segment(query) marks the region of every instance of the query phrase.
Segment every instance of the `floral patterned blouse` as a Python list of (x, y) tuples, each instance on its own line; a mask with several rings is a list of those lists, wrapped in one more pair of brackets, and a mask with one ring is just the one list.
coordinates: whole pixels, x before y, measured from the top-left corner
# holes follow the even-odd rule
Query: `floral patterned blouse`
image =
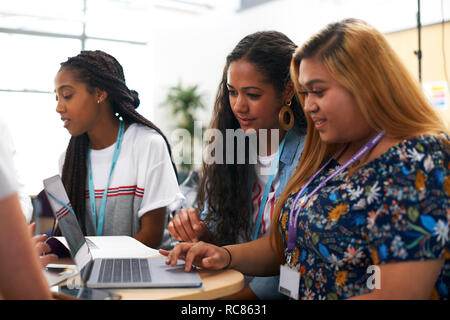
[[(414, 261), (445, 258), (443, 267), (434, 287), (431, 298), (440, 299), (448, 299), (450, 282), (450, 249), (449, 232), (450, 210), (449, 204), (450, 186), (450, 178), (449, 147), (440, 139), (430, 135), (423, 135), (402, 142), (392, 147), (378, 158), (359, 168), (350, 176), (347, 169), (332, 179), (309, 200), (298, 217), (296, 248), (291, 261), (291, 266), (297, 269), (301, 275), (299, 291), (299, 299), (343, 299), (371, 292), (374, 287), (372, 282), (374, 273), (369, 266), (393, 262)], [(287, 231), (290, 208), (299, 190), (289, 196), (283, 207), (280, 224), (287, 259)], [(315, 187), (340, 166), (333, 159), (328, 166), (315, 178), (302, 197)], [(420, 275), (411, 275), (411, 279)]]

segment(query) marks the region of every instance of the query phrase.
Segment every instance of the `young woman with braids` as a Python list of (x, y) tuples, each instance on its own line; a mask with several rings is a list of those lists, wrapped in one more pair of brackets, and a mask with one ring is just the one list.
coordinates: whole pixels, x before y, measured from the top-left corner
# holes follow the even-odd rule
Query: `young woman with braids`
[[(242, 129), (245, 133), (252, 129), (256, 131), (258, 138), (261, 130), (267, 130), (267, 138), (263, 141), (263, 134), (257, 144), (267, 146), (267, 153), (262, 147), (258, 149), (257, 164), (250, 164), (248, 140), (244, 150), (236, 150), (233, 163), (220, 164), (216, 163), (210, 164), (204, 163), (199, 191), (198, 204), (201, 215), (195, 208), (183, 209), (169, 222), (169, 230), (176, 239), (191, 242), (202, 240), (208, 241), (221, 245), (245, 242), (258, 238), (269, 232), (270, 222), (275, 203), (295, 169), (303, 148), (306, 126), (304, 115), (294, 94), (294, 88), (289, 76), (290, 61), (296, 47), (290, 39), (280, 32), (266, 31), (248, 35), (241, 40), (227, 57), (217, 95), (210, 127), (220, 131), (224, 140), (223, 154), (226, 155), (227, 139), (226, 129)], [(233, 299), (277, 299), (283, 297), (278, 292), (278, 277), (252, 278), (241, 292), (226, 298)], [(242, 155), (244, 151), (246, 155), (246, 164), (238, 164), (237, 157)], [(272, 130), (278, 130), (278, 140), (272, 141)], [(274, 141), (276, 149), (270, 149)]]
[(74, 210), (85, 235), (130, 235), (152, 248), (165, 247), (170, 236), (166, 228), (166, 208), (173, 210), (183, 198), (177, 183), (175, 168), (171, 160), (171, 150), (166, 138), (158, 128), (134, 110), (139, 106), (138, 92), (127, 88), (122, 67), (114, 57), (101, 51), (83, 51), (63, 62), (55, 78), (55, 89), (57, 104), (56, 110), (60, 115), (65, 127), (72, 136), (65, 154), (60, 164), (62, 168), (62, 179)]
[(187, 270), (194, 264), (207, 269), (236, 268), (245, 274), (262, 275), (280, 274), (280, 285), (290, 297), (302, 299), (448, 299), (450, 284), (449, 198), (450, 194), (450, 146), (448, 128), (426, 98), (420, 86), (410, 75), (383, 35), (376, 29), (361, 20), (347, 19), (327, 26), (309, 39), (294, 55), (291, 67), (292, 76), (308, 121), (307, 136), (304, 150), (298, 166), (277, 204), (269, 235), (248, 243), (232, 245), (222, 248), (205, 243), (178, 243), (168, 255), (168, 263), (175, 264), (177, 257), (185, 257)]

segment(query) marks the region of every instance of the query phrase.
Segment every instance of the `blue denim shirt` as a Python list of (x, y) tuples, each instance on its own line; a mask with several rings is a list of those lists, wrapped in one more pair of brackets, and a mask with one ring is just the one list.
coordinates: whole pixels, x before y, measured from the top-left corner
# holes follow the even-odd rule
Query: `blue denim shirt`
[[(295, 171), (300, 157), (303, 150), (306, 136), (296, 124), (292, 129), (286, 133), (285, 140), (286, 138), (285, 145), (281, 154), (278, 168), (279, 172), (279, 178), (280, 184), (275, 194), (275, 202), (277, 200), (286, 186), (290, 178)], [(279, 276), (275, 276), (271, 277), (253, 277), (248, 284), (257, 297), (262, 300), (274, 300), (288, 298), (279, 292), (278, 293)], [(207, 207), (207, 203), (205, 203), (204, 209), (200, 216), (201, 220), (205, 220), (208, 213)], [(209, 224), (208, 225), (209, 230), (213, 233), (215, 232), (215, 225)], [(254, 174), (254, 170), (250, 170), (251, 174)]]
[(276, 192), (275, 199), (277, 200), (280, 195), (285, 188), (290, 178), (295, 171), (300, 157), (303, 150), (306, 136), (306, 134), (302, 133), (298, 126), (294, 126), (291, 130), (286, 133), (286, 139), (284, 148), (280, 157), (279, 168), (279, 177), (280, 183), (279, 187)]

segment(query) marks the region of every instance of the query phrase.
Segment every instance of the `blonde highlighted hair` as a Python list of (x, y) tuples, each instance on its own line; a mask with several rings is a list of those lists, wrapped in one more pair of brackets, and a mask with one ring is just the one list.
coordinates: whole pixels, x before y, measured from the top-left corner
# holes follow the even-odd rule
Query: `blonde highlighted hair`
[[(349, 91), (354, 97), (363, 115), (371, 128), (377, 131), (386, 130), (386, 136), (397, 139), (405, 139), (424, 134), (439, 136), (448, 146), (448, 140), (442, 137), (441, 133), (449, 134), (448, 129), (440, 117), (430, 104), (424, 95), (420, 86), (412, 77), (388, 43), (384, 36), (377, 30), (363, 21), (355, 19), (347, 19), (339, 22), (330, 24), (313, 36), (309, 40), (296, 50), (291, 62), (291, 76), (296, 88), (296, 93), (300, 92), (299, 83), (299, 67), (302, 60), (308, 58), (315, 58), (320, 60), (333, 78)], [(276, 205), (270, 230), (270, 236), (273, 243), (280, 254), (280, 259), (283, 260), (283, 245), (278, 224), (282, 208), (289, 195), (296, 192), (302, 184), (319, 169), (320, 165), (329, 158), (340, 145), (332, 144), (325, 144), (321, 139), (311, 120), (310, 116), (306, 114), (307, 124), (307, 135), (303, 152), (296, 170), (285, 189), (280, 196)], [(305, 101), (302, 96), (298, 95), (303, 106)]]

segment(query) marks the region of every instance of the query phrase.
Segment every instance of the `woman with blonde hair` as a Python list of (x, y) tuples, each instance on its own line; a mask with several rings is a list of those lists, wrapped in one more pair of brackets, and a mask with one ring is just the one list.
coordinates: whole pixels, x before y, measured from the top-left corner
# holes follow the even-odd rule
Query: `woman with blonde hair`
[(308, 121), (307, 136), (303, 153), (296, 171), (279, 199), (272, 222), (279, 225), (271, 228), (271, 235), (246, 244), (218, 248), (203, 244), (196, 245), (180, 244), (169, 254), (168, 263), (174, 264), (177, 256), (185, 257), (187, 269), (192, 263), (207, 268), (218, 269), (226, 266), (235, 268), (247, 274), (271, 274), (280, 272), (280, 290), (293, 298), (310, 299), (425, 299), (434, 298), (447, 299), (450, 284), (449, 203), (450, 186), (448, 129), (427, 101), (417, 83), (413, 80), (381, 33), (363, 21), (348, 19), (327, 26), (297, 50), (292, 60), (291, 73)]

